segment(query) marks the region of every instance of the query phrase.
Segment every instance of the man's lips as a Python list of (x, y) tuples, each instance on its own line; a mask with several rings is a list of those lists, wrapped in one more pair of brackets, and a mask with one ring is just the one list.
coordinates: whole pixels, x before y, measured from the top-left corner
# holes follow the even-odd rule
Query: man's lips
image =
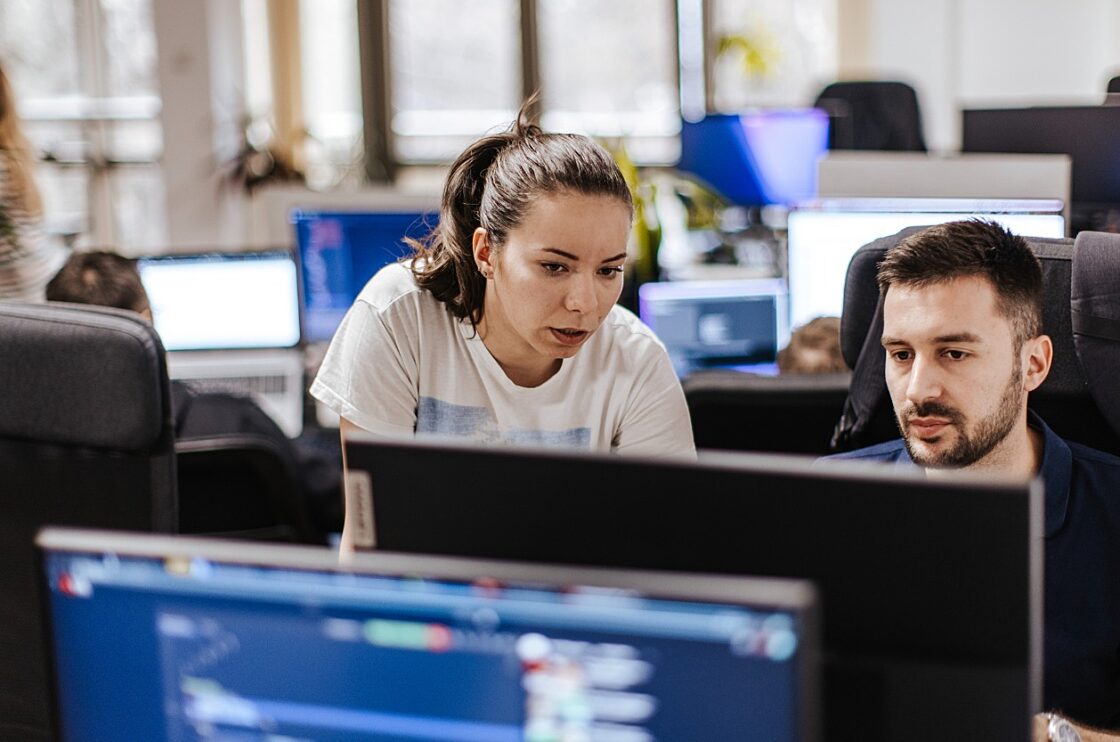
[(917, 417), (908, 419), (908, 428), (912, 431), (920, 438), (931, 438), (936, 436), (942, 432), (953, 423), (951, 419), (936, 417)]

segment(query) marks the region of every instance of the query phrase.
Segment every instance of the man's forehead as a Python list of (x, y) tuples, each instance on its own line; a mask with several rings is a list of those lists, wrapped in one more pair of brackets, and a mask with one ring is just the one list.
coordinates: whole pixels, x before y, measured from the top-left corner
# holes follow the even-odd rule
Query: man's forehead
[(892, 285), (888, 290), (883, 303), (884, 326), (884, 341), (896, 339), (910, 342), (927, 341), (983, 343), (1013, 334), (1010, 323), (998, 306), (996, 293), (987, 278), (971, 276), (933, 283), (918, 285)]

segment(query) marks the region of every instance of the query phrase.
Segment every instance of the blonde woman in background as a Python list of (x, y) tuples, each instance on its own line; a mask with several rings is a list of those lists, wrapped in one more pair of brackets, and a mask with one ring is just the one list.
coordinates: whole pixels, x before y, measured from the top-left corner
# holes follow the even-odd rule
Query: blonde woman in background
[(42, 220), (42, 203), (33, 175), (35, 153), (21, 130), (12, 89), (2, 67), (0, 67), (0, 300), (44, 301), (45, 286), (66, 259), (66, 249), (44, 232)]

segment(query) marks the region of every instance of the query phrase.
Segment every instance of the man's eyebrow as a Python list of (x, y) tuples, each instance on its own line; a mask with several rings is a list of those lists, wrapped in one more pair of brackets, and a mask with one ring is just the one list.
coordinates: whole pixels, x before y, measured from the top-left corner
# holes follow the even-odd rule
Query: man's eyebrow
[[(961, 332), (937, 336), (932, 338), (932, 342), (937, 344), (952, 343), (979, 343), (983, 342), (981, 337), (969, 332)], [(896, 345), (907, 345), (907, 341), (890, 336), (885, 335), (881, 337), (881, 345), (885, 346)]]
[(982, 337), (969, 332), (961, 332), (938, 336), (932, 339), (934, 343), (978, 343), (982, 342)]
[[(580, 258), (574, 254), (555, 248), (547, 247), (542, 249), (543, 252), (548, 252), (573, 261), (574, 262), (579, 262)], [(626, 259), (626, 253), (624, 252), (617, 255), (604, 259), (601, 263), (604, 264)]]

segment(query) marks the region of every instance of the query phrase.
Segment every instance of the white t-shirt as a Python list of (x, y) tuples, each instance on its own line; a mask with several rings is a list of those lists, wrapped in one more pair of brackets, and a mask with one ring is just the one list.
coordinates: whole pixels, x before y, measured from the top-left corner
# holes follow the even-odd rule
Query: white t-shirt
[(568, 447), (656, 456), (695, 456), (689, 416), (682, 389), (662, 344), (633, 314), (617, 305), (574, 357), (564, 360), (558, 372), (537, 388), (518, 387), (506, 375), (468, 321), (457, 320), (429, 292), (418, 287), (407, 265), (398, 262), (381, 270), (367, 284), (339, 326), (310, 393), (343, 418), (372, 433), (389, 436), (429, 434), (470, 438), (474, 441)]

